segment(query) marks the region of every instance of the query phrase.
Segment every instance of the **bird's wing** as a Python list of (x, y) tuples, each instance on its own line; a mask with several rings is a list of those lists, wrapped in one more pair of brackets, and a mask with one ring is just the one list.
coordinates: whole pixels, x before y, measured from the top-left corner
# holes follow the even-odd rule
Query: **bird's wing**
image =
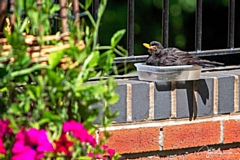
[(194, 59), (196, 58), (191, 55), (187, 53), (189, 52), (182, 51), (176, 48), (167, 48), (167, 51), (168, 53), (165, 59), (166, 66), (167, 65), (187, 65), (190, 60)]

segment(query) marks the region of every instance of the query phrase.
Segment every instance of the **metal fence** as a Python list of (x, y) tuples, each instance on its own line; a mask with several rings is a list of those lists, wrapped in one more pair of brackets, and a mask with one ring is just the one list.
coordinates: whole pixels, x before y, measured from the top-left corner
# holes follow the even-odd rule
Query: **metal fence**
[[(234, 35), (235, 13), (235, 0), (229, 0), (228, 9), (228, 35), (227, 48), (210, 50), (202, 50), (202, 16), (203, 0), (196, 0), (195, 23), (195, 51), (192, 51), (188, 53), (201, 57), (208, 56), (228, 55), (233, 54), (239, 54), (240, 52), (240, 48), (234, 48)], [(134, 56), (134, 7), (135, 1), (133, 0), (128, 0), (128, 12), (127, 35), (127, 44), (128, 56), (126, 57), (116, 57), (114, 63), (133, 62), (138, 62), (145, 61), (147, 57), (146, 55), (140, 56)], [(169, 35), (169, 0), (162, 0), (162, 35), (162, 43), (164, 47), (168, 47)], [(92, 9), (93, 15), (96, 15), (97, 10), (99, 2), (99, 0), (93, 0), (93, 7)], [(221, 69), (240, 68), (237, 66), (233, 66), (235, 67), (229, 67), (227, 68), (221, 67), (217, 69)], [(211, 70), (209, 69), (203, 69), (206, 70)]]

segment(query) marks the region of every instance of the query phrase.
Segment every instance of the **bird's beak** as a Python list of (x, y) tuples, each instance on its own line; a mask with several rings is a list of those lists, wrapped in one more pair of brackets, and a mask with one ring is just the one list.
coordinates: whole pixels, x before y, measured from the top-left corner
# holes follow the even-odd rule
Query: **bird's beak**
[(147, 43), (143, 43), (143, 46), (151, 50), (156, 50), (156, 46), (149, 46), (151, 45)]
[(143, 43), (143, 46), (149, 49), (152, 47), (147, 43)]

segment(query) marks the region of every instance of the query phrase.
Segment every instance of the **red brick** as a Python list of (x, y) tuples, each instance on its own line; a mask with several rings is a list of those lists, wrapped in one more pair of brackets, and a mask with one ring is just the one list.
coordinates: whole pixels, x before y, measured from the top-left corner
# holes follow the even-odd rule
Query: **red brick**
[[(115, 149), (117, 153), (123, 154), (124, 153), (135, 153), (153, 151), (159, 150), (159, 139), (160, 129), (157, 127), (151, 127), (149, 128), (142, 128), (130, 129), (126, 129), (110, 131), (109, 132), (111, 135), (106, 145), (111, 148)], [(100, 133), (100, 139), (102, 135), (103, 137), (103, 133)]]
[(187, 124), (172, 126), (167, 126), (163, 127), (163, 132), (164, 136), (163, 143), (163, 148), (164, 150), (185, 148), (201, 146), (214, 144), (218, 144), (220, 141), (220, 122), (218, 121), (216, 122), (207, 122), (197, 123)]
[(225, 121), (224, 124), (224, 143), (227, 143), (240, 142), (240, 121), (232, 120), (227, 120), (229, 121)]

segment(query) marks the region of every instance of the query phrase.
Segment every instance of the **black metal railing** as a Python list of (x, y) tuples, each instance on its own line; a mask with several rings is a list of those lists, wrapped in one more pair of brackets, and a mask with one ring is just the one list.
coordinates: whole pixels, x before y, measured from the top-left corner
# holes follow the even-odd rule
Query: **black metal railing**
[[(196, 0), (195, 23), (195, 51), (190, 51), (189, 53), (200, 57), (209, 56), (217, 56), (222, 55), (239, 54), (240, 52), (240, 48), (234, 48), (234, 35), (235, 15), (235, 0), (229, 0), (228, 9), (228, 37), (227, 46), (228, 48), (221, 49), (207, 50), (202, 50), (202, 16), (203, 0)], [(134, 4), (134, 0), (128, 0), (128, 13), (127, 34), (127, 44), (128, 56), (126, 57), (116, 57), (114, 62), (116, 63), (131, 62), (138, 62), (145, 61), (148, 55), (134, 56)], [(162, 34), (162, 42), (164, 47), (168, 47), (169, 35), (169, 0), (162, 0)], [(97, 4), (99, 0), (94, 0), (93, 3), (94, 8), (92, 9), (97, 8), (96, 5)], [(93, 10), (93, 13), (97, 12)], [(208, 70), (210, 69), (206, 69), (204, 70)], [(237, 65), (236, 68), (238, 68)], [(219, 67), (222, 68), (224, 67)], [(231, 68), (233, 67), (228, 67)]]

